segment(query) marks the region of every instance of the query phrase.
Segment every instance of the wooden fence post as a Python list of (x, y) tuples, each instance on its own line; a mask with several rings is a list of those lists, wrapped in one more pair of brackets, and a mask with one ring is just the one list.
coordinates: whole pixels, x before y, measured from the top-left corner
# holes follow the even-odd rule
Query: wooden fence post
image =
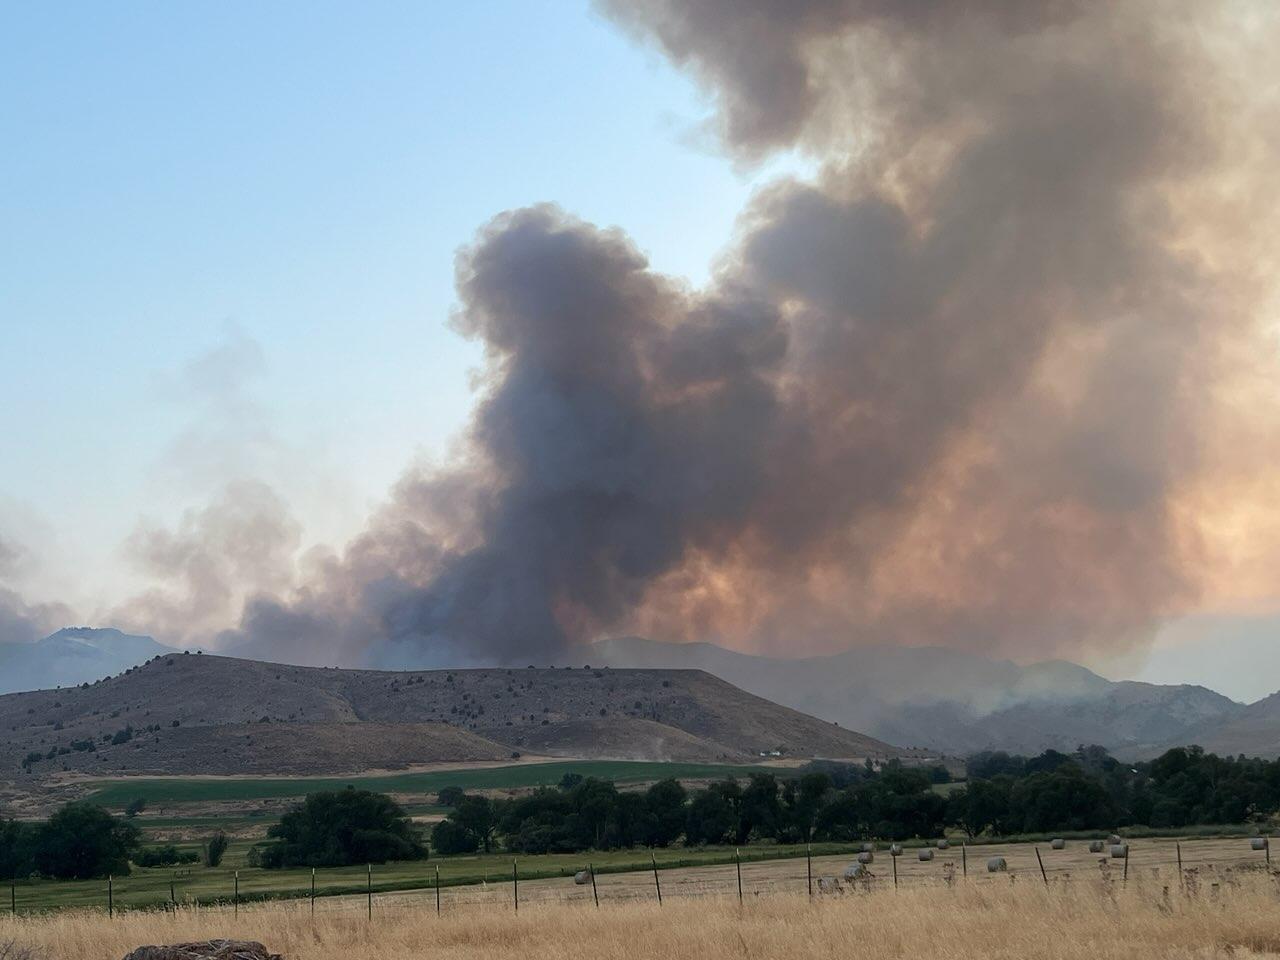
[(593, 864), (589, 864), (589, 872), (591, 880), (594, 900), (596, 908), (600, 907), (599, 906), (598, 890), (597, 887)]
[(807, 891), (809, 897), (812, 898), (813, 894), (812, 873), (812, 860), (811, 843), (807, 843), (806, 850), (806, 869)]
[(742, 885), (741, 864), (740, 849), (735, 848), (735, 859), (737, 879), (737, 889), (739, 902), (741, 907), (743, 901), (743, 892)]
[(658, 872), (656, 864), (656, 858), (651, 851), (651, 861), (658, 903), (661, 907), (662, 903), (662, 896)]
[(372, 919), (372, 867), (371, 863), (367, 865), (367, 914), (370, 922)]
[(515, 912), (518, 913), (519, 903), (517, 861), (513, 858), (512, 876), (513, 884), (513, 900)]
[(440, 870), (438, 863), (435, 868), (435, 887), (436, 909), (437, 915), (439, 916), (441, 912)]
[(962, 876), (967, 878), (967, 844), (962, 844)]
[(233, 915), (238, 918), (239, 894), (238, 890), (239, 886), (239, 882), (238, 869), (234, 873), (233, 906)]
[(312, 918), (314, 918), (316, 893), (316, 869), (311, 867), (310, 890), (310, 911)]
[(1048, 886), (1047, 874), (1043, 862), (1038, 846), (1034, 848), (1041, 874), (1046, 887)]

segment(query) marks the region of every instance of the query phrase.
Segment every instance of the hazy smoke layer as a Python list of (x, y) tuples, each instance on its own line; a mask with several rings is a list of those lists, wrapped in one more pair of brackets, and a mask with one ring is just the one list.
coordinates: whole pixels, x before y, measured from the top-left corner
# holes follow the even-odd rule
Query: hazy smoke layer
[(23, 551), (17, 544), (0, 536), (0, 643), (24, 643), (36, 641), (53, 630), (69, 623), (72, 615), (68, 608), (57, 603), (33, 604), (25, 602), (18, 592), (10, 587), (9, 583), (19, 573)]
[(716, 95), (725, 144), (746, 161), (777, 148), (801, 148), (824, 162), (815, 183), (780, 182), (751, 205), (710, 289), (696, 291), (652, 271), (628, 239), (543, 206), (498, 216), (459, 259), (460, 331), (487, 345), (484, 391), (459, 464), (409, 476), (368, 532), (341, 556), (322, 559), (307, 586), (286, 599), (258, 597), (229, 641), (259, 654), (318, 660), (443, 661), (543, 661), (569, 643), (624, 629), (796, 653), (871, 639), (951, 644), (1019, 655), (1071, 654), (1141, 641), (1156, 617), (1186, 608), (1203, 588), (1203, 532), (1184, 508), (1232, 466), (1210, 438), (1243, 413), (1232, 390), (1240, 356), (1257, 337), (1261, 284), (1243, 255), (1274, 219), (1274, 145), (1255, 137), (1275, 108), (1234, 80), (1226, 39), (1247, 19), (1251, 31), (1274, 30), (1254, 9), (1216, 6), (864, 0), (615, 0), (604, 9), (690, 70)]

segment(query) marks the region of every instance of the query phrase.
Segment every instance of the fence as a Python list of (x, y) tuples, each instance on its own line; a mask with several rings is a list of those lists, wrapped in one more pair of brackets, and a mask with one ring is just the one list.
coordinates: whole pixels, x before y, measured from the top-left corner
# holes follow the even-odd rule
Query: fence
[[(337, 894), (317, 888), (315, 870), (311, 871), (309, 891), (289, 899), (295, 906), (311, 910), (362, 910), (371, 921), (378, 906), (418, 906), (438, 914), (451, 909), (481, 905), (518, 910), (522, 904), (575, 901), (587, 904), (644, 900), (662, 904), (665, 899), (699, 897), (736, 898), (740, 904), (751, 898), (779, 894), (822, 896), (910, 886), (1034, 882), (1049, 885), (1089, 879), (1111, 882), (1158, 877), (1184, 884), (1217, 884), (1238, 871), (1271, 871), (1270, 844), (1247, 840), (1128, 840), (1125, 857), (1113, 856), (1110, 844), (1101, 854), (1090, 851), (1087, 841), (1072, 841), (1060, 847), (1049, 844), (988, 844), (934, 849), (929, 860), (897, 847), (900, 856), (891, 856), (889, 845), (881, 844), (866, 863), (858, 863), (853, 853), (813, 856), (751, 860), (736, 856), (731, 862), (696, 866), (661, 866), (651, 856), (649, 868), (599, 874), (589, 860), (582, 865), (585, 879), (572, 876), (548, 878), (541, 872), (521, 876), (519, 860), (512, 860), (509, 874), (501, 881), (460, 884), (442, 883), (439, 865), (428, 864), (421, 882), (382, 892), (375, 889), (377, 869), (370, 864), (364, 871), (364, 889), (358, 894), (347, 885)], [(242, 897), (238, 870), (233, 874), (225, 896), (196, 898), (184, 894), (177, 879), (170, 883), (168, 902), (146, 904), (147, 909), (222, 908), (238, 913), (242, 907), (263, 899)], [(111, 878), (103, 885), (101, 907), (110, 917), (121, 911), (129, 881)], [(41, 912), (39, 908), (23, 908), (17, 884), (10, 883), (10, 914)], [(1003, 860), (1004, 868), (995, 874), (987, 868), (990, 860)]]

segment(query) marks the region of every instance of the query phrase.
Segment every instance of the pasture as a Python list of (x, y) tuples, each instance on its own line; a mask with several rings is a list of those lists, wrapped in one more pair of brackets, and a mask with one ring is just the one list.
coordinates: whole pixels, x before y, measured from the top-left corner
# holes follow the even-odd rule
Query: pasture
[(646, 782), (672, 777), (683, 780), (719, 779), (746, 776), (753, 772), (776, 771), (777, 766), (631, 761), (566, 760), (493, 766), (468, 765), (464, 768), (440, 769), (377, 775), (360, 775), (345, 777), (288, 778), (250, 777), (135, 777), (105, 781), (89, 790), (85, 798), (111, 809), (120, 809), (138, 797), (151, 805), (263, 800), (300, 797), (310, 792), (343, 789), (347, 786), (396, 795), (432, 794), (447, 786), (459, 786), (470, 791), (505, 790), (555, 785), (568, 773), (614, 781), (619, 784)]
[[(739, 852), (730, 847), (672, 848), (651, 852), (644, 849), (518, 857), (503, 853), (452, 856), (373, 866), (373, 902), (379, 909), (394, 904), (434, 912), (436, 871), (439, 867), (442, 906), (485, 904), (513, 906), (512, 869), (518, 870), (521, 901), (657, 900), (652, 864), (656, 863), (664, 899), (737, 896)], [(920, 843), (906, 847), (895, 863), (881, 843), (860, 890), (894, 889), (895, 866), (898, 889), (953, 885), (957, 883), (1049, 883), (1054, 886), (1125, 878), (1125, 862), (1089, 852), (1086, 840), (1070, 840), (1064, 850), (1053, 851), (1048, 843), (996, 843), (935, 849), (932, 861), (919, 861)], [(182, 906), (232, 902), (238, 884), (240, 901), (310, 898), (310, 869), (264, 870), (247, 866), (248, 841), (235, 841), (219, 868), (135, 868), (131, 876), (114, 879), (111, 892), (114, 909), (121, 912), (167, 905), (171, 897)], [(1248, 838), (1130, 839), (1129, 883), (1163, 876), (1176, 882), (1179, 850), (1188, 876), (1211, 878), (1263, 870), (1267, 855), (1251, 850)], [(814, 844), (811, 875), (804, 846), (767, 845), (746, 846), (740, 851), (743, 897), (807, 894), (811, 878), (816, 892), (822, 877), (838, 877), (853, 860), (860, 844)], [(95, 881), (23, 881), (13, 889), (19, 914), (72, 908), (107, 908), (107, 882)], [(316, 893), (320, 909), (337, 909), (351, 896), (366, 905), (370, 877), (364, 866), (316, 870)], [(573, 874), (591, 864), (596, 870), (596, 889), (572, 883)], [(988, 857), (1005, 857), (1007, 873), (987, 874)], [(1037, 851), (1045, 864), (1042, 876)]]
[(243, 905), (237, 913), (226, 907), (124, 913), (110, 920), (98, 912), (73, 911), (0, 920), (0, 940), (38, 960), (117, 960), (139, 945), (225, 937), (259, 940), (289, 960), (433, 960), (581, 959), (588, 944), (590, 957), (642, 960), (676, 957), (722, 960), (732, 957), (827, 958), (865, 950), (887, 958), (944, 956), (952, 960), (1000, 960), (1033, 956), (1045, 960), (1220, 960), (1273, 956), (1280, 950), (1274, 877), (1259, 870), (1224, 873), (1221, 887), (1183, 886), (1144, 870), (1124, 884), (1100, 879), (1093, 870), (1072, 883), (1023, 882), (1019, 874), (972, 882), (875, 887), (857, 894), (808, 898), (798, 892), (750, 897), (740, 905), (735, 896), (633, 900), (603, 898), (597, 910), (590, 899), (529, 898), (518, 912), (500, 901), (450, 904), (439, 914), (402, 899), (376, 900), (370, 919), (364, 900), (333, 901), (313, 915), (304, 903)]

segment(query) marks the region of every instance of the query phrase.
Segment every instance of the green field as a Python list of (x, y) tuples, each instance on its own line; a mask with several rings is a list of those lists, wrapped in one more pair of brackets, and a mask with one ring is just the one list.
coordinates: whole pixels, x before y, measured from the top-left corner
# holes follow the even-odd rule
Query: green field
[(348, 786), (387, 793), (406, 794), (434, 793), (446, 786), (455, 785), (470, 790), (506, 789), (555, 785), (568, 772), (626, 783), (655, 780), (671, 777), (682, 779), (710, 779), (739, 776), (773, 768), (759, 766), (625, 761), (580, 761), (573, 760), (454, 770), (339, 778), (214, 778), (210, 779), (136, 778), (106, 781), (87, 798), (108, 808), (122, 808), (137, 797), (151, 804), (220, 801), (242, 801), (301, 796), (316, 791), (342, 789)]
[[(241, 901), (308, 896), (311, 880), (310, 869), (268, 870), (248, 867), (246, 860), (252, 841), (235, 841), (220, 867), (134, 868), (130, 876), (113, 879), (112, 892), (115, 909), (136, 909), (163, 905), (169, 901), (171, 882), (175, 899), (180, 903), (230, 901), (235, 891), (235, 876), (238, 871)], [(374, 893), (428, 888), (435, 883), (435, 869), (439, 866), (442, 886), (511, 881), (513, 857), (508, 853), (434, 857), (427, 861), (389, 863), (372, 867)], [(645, 849), (518, 857), (516, 861), (521, 880), (567, 877), (591, 864), (598, 874), (651, 869), (650, 851)], [(34, 912), (77, 907), (107, 907), (107, 880), (73, 881), (19, 880), (14, 893), (18, 912)], [(659, 869), (734, 862), (735, 851), (732, 847), (676, 848), (652, 851)], [(318, 897), (364, 893), (368, 880), (365, 866), (317, 869), (316, 888)], [(805, 847), (767, 844), (741, 848), (742, 862), (805, 857)], [(856, 851), (857, 844), (814, 844), (814, 856)], [(178, 848), (197, 850), (200, 845), (178, 843)]]

